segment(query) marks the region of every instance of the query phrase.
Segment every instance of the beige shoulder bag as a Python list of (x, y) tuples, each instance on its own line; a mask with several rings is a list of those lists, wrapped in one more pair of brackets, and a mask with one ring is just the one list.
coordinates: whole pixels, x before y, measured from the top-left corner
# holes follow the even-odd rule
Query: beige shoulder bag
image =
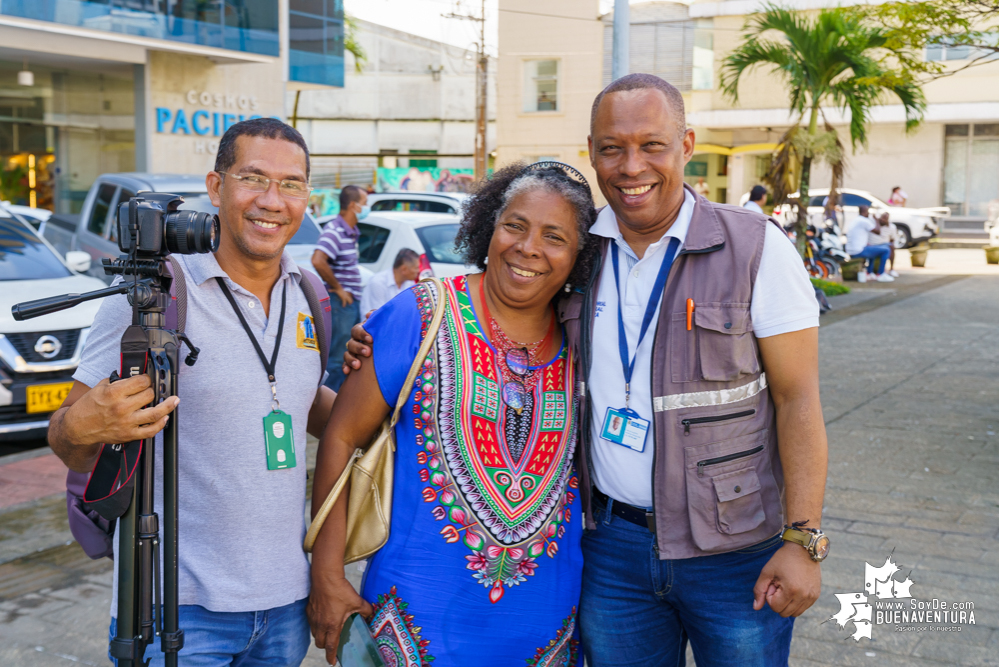
[(433, 282), (437, 292), (435, 312), (397, 401), (394, 411), (381, 425), (378, 432), (367, 448), (355, 450), (345, 469), (327, 497), (308, 530), (304, 543), (304, 550), (310, 553), (326, 519), (349, 480), (350, 488), (348, 499), (345, 564), (369, 558), (387, 542), (390, 529), (395, 446), (394, 431), (401, 410), (410, 397), (413, 384), (436, 338), (445, 308), (445, 293), (441, 280), (429, 277), (426, 282)]

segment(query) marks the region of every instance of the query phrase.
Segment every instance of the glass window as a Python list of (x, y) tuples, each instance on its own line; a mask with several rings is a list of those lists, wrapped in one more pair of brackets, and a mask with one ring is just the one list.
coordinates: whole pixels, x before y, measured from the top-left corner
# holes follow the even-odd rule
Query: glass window
[(852, 193), (841, 193), (840, 202), (842, 206), (858, 207), (861, 206), (871, 206), (872, 202), (868, 199)]
[(969, 125), (965, 124), (961, 125), (946, 125), (945, 130), (945, 135), (948, 137), (965, 137), (969, 135)]
[(458, 222), (438, 225), (431, 225), (417, 228), (416, 233), (424, 247), (424, 251), (431, 262), (451, 264), (464, 264), (464, 261), (455, 248), (455, 240), (459, 227)]
[(714, 61), (713, 42), (713, 35), (711, 29), (695, 29), (692, 59), (692, 90), (713, 90), (713, 65)]
[(558, 111), (558, 60), (533, 60), (525, 62), (525, 85), (523, 107), (524, 112), (553, 111)]
[(0, 280), (35, 280), (59, 278), (71, 276), (70, 272), (43, 242), (27, 227), (19, 221), (8, 218), (0, 218)]
[(311, 245), (316, 245), (321, 233), (320, 229), (314, 218), (307, 212), (303, 218), (300, 228), (290, 240), (288, 244)]
[[(964, 204), (966, 197), (967, 181), (968, 139), (962, 136), (948, 136), (945, 143), (944, 188), (944, 204), (951, 207), (952, 213), (959, 215), (964, 215)], [(962, 127), (967, 134), (967, 126), (948, 126), (948, 130), (952, 127)]]
[(988, 124), (974, 124), (974, 133), (975, 137), (995, 137), (999, 136), (999, 123), (992, 123)]
[(116, 190), (116, 186), (109, 184), (102, 184), (97, 191), (93, 204), (87, 228), (89, 232), (101, 237), (105, 236), (109, 214)]
[(821, 196), (815, 196), (811, 197), (809, 207), (823, 207), (825, 201), (827, 197), (825, 194)]
[(359, 223), (358, 228), (360, 235), (358, 239), (358, 245), (359, 263), (363, 264), (376, 262), (380, 256), (390, 233), (390, 230), (379, 226), (365, 223)]
[(456, 208), (444, 202), (420, 200), (387, 199), (378, 201), (372, 205), (372, 211), (409, 211), (439, 213), (457, 213)]

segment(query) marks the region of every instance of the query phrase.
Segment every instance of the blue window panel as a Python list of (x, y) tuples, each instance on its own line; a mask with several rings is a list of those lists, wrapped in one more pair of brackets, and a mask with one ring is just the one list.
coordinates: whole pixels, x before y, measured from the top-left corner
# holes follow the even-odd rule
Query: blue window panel
[(344, 59), (342, 55), (332, 55), (289, 49), (289, 78), (293, 81), (340, 87), (344, 86)]
[(206, 12), (197, 9), (198, 3), (182, 3), (178, 0), (169, 3), (174, 12), (167, 14), (160, 11), (136, 9), (131, 7), (154, 7), (163, 5), (139, 2), (68, 0), (0, 0), (0, 14), (142, 37), (152, 38), (273, 56), (279, 56), (278, 19), (277, 0), (225, 0), (221, 22), (218, 3), (211, 3), (212, 11)]

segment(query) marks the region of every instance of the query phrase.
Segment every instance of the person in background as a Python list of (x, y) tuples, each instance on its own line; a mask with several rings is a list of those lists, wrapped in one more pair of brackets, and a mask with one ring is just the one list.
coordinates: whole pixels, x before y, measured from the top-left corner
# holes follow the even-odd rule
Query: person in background
[(351, 326), (359, 322), (359, 305), (362, 289), (357, 241), (360, 233), (357, 227), (359, 221), (365, 219), (370, 211), (367, 201), (367, 194), (360, 186), (346, 185), (339, 194), (340, 214), (327, 224), (319, 238), (311, 262), (316, 271), (324, 281), (330, 294), (330, 305), (332, 312), (331, 358), (337, 359), (328, 366), (329, 374), (325, 385), (338, 391), (345, 377), (340, 368), (340, 355), (350, 337)]
[(750, 193), (749, 199), (742, 207), (761, 214), (765, 214), (762, 207), (766, 199), (767, 195), (766, 188), (762, 185), (755, 185), (752, 189)]
[(697, 183), (693, 187), (694, 192), (698, 195), (709, 199), (710, 191), (710, 187), (705, 181), (704, 177), (699, 177)]
[[(868, 260), (866, 268), (858, 271), (857, 281), (864, 283), (873, 278), (879, 282), (894, 282), (894, 277), (885, 274), (885, 267), (891, 253), (887, 245), (868, 245), (869, 233), (875, 230), (880, 234), (880, 225), (869, 217), (869, 206), (859, 206), (859, 216), (855, 218), (847, 234), (847, 241), (846, 252), (853, 258), (862, 258)], [(877, 260), (877, 275), (873, 272)]]
[(879, 227), (877, 232), (869, 232), (868, 241), (868, 246), (882, 246), (887, 245), (890, 252), (888, 263), (889, 267), (888, 274), (893, 277), (898, 277), (898, 272), (894, 270), (895, 248), (895, 242), (898, 236), (898, 231), (895, 225), (890, 222), (889, 214), (886, 210), (878, 218)]
[(899, 186), (895, 186), (892, 190), (891, 196), (889, 197), (888, 204), (894, 206), (904, 207), (907, 202), (907, 193)]
[(390, 300), (403, 290), (413, 286), (419, 277), (420, 267), (419, 255), (411, 249), (405, 247), (397, 254), (391, 268), (382, 271), (374, 275), (364, 289), (360, 305), (360, 314), (366, 314), (379, 308)]

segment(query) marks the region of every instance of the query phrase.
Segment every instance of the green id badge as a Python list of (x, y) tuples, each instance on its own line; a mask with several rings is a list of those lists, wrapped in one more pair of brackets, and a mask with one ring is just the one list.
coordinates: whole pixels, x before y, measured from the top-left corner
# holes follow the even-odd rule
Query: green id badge
[(267, 464), (268, 470), (276, 470), (290, 468), (294, 468), (296, 464), (294, 441), (292, 429), (292, 421), (290, 415), (280, 410), (274, 410), (263, 418)]

